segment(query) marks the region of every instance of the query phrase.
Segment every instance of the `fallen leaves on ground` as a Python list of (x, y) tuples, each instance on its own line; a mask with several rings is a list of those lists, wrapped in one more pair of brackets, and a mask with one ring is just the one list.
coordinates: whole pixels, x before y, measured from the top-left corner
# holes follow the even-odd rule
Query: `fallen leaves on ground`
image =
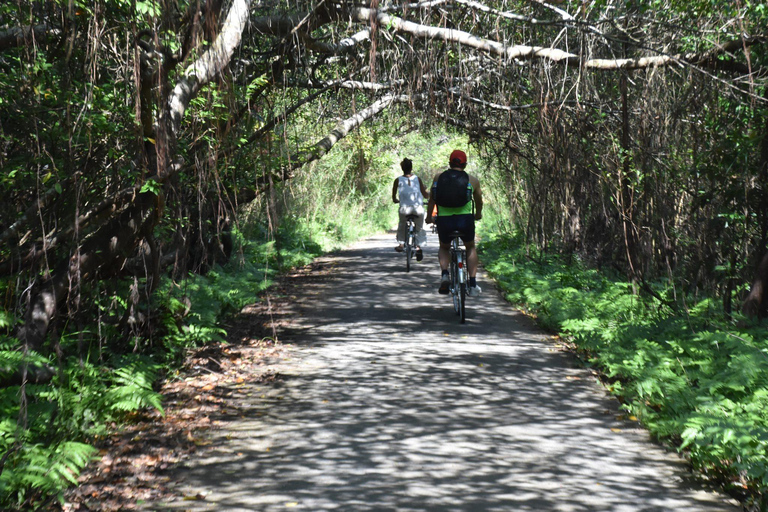
[[(227, 400), (232, 392), (230, 386), (243, 383), (268, 384), (281, 379), (280, 373), (259, 365), (266, 357), (279, 358), (288, 348), (263, 341), (248, 346), (233, 347), (221, 344), (215, 347), (208, 347), (190, 357), (185, 366), (186, 376), (166, 383), (161, 391), (165, 397), (165, 417), (156, 411), (147, 411), (129, 416), (127, 423), (105, 438), (96, 441), (100, 459), (86, 468), (79, 478), (80, 486), (67, 492), (65, 505), (52, 505), (51, 510), (76, 511), (101, 511), (136, 510), (145, 502), (179, 499), (205, 499), (201, 496), (178, 496), (166, 472), (183, 459), (191, 456), (198, 450), (211, 444), (206, 435), (207, 430), (219, 424), (221, 418), (227, 414)], [(212, 358), (217, 362), (213, 364), (219, 371), (210, 370)]]
[(126, 423), (119, 427), (115, 424), (113, 433), (92, 442), (100, 449), (99, 459), (87, 467), (79, 477), (80, 486), (66, 492), (64, 505), (52, 504), (48, 511), (92, 511), (105, 512), (140, 509), (147, 503), (175, 500), (205, 500), (204, 494), (184, 495), (176, 488), (168, 475), (170, 469), (181, 461), (210, 445), (206, 432), (223, 422), (238, 410), (232, 398), (235, 389), (250, 385), (275, 385), (285, 377), (270, 366), (287, 360), (290, 348), (275, 341), (279, 330), (290, 323), (295, 314), (291, 307), (296, 297), (293, 291), (298, 281), (305, 285), (315, 279), (324, 280), (333, 270), (333, 265), (312, 263), (279, 280), (258, 303), (245, 307), (232, 324), (227, 326), (227, 343), (211, 344), (196, 351), (188, 356), (177, 378), (168, 380), (162, 387), (165, 416), (155, 411), (146, 411), (129, 416)]

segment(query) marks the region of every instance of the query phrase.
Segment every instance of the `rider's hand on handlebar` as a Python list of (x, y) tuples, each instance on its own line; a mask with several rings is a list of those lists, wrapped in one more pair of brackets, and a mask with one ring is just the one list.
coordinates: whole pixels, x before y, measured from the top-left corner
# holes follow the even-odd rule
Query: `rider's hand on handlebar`
[(397, 204), (398, 202), (399, 204), (399, 199), (394, 199), (393, 197), (393, 202)]
[(474, 220), (477, 221), (481, 220), (482, 218), (482, 213), (475, 213)]

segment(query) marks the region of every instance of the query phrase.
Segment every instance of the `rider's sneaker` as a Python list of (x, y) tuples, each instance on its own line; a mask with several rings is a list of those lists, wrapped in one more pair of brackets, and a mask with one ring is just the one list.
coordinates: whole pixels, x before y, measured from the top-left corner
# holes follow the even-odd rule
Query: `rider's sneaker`
[(416, 260), (419, 262), (423, 260), (423, 252), (421, 248), (418, 248), (416, 252)]
[(468, 295), (471, 297), (476, 297), (480, 295), (482, 291), (480, 287), (476, 285), (476, 286), (472, 287), (472, 286), (468, 287)]
[(439, 286), (438, 292), (441, 294), (448, 294), (450, 290), (450, 277), (447, 275), (443, 275), (441, 279), (440, 288)]

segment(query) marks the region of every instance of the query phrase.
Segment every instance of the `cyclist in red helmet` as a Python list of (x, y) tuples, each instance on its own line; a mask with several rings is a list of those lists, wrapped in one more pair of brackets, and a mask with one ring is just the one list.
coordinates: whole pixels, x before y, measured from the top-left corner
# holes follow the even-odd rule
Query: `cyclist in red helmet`
[(439, 293), (449, 294), (450, 282), (449, 274), (451, 233), (455, 231), (463, 232), (462, 239), (467, 251), (467, 261), (469, 280), (468, 295), (473, 296), (479, 295), (481, 290), (476, 281), (478, 259), (475, 243), (475, 221), (481, 220), (483, 204), (481, 188), (478, 178), (466, 173), (467, 157), (463, 151), (454, 149), (449, 158), (450, 168), (436, 175), (432, 184), (427, 211), (431, 213), (437, 204), (437, 217), (428, 219), (428, 222), (436, 222), (440, 245), (438, 255), (442, 272)]

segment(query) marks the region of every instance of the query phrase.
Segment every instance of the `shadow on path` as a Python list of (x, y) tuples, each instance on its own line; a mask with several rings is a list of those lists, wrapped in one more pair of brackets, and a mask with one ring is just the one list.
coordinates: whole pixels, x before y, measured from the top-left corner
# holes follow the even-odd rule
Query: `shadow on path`
[(481, 279), (485, 294), (467, 302), (467, 324), (460, 325), (448, 298), (435, 293), (439, 274), (434, 246), (425, 251), (425, 259), (406, 275), (404, 257), (393, 252), (392, 236), (380, 236), (323, 260), (327, 276), (303, 280), (292, 308), (295, 321), (282, 332), (282, 340), (295, 344), (294, 357), (278, 369), (284, 378), (273, 385), (237, 389), (237, 415), (227, 418), (223, 429), (213, 433), (213, 449), (177, 472), (189, 494), (204, 493), (206, 500), (165, 504), (154, 509), (275, 511), (289, 508), (323, 511), (736, 511), (734, 504), (696, 483), (678, 457), (653, 444), (638, 424), (622, 420), (617, 405), (573, 359), (504, 302), (491, 283)]

